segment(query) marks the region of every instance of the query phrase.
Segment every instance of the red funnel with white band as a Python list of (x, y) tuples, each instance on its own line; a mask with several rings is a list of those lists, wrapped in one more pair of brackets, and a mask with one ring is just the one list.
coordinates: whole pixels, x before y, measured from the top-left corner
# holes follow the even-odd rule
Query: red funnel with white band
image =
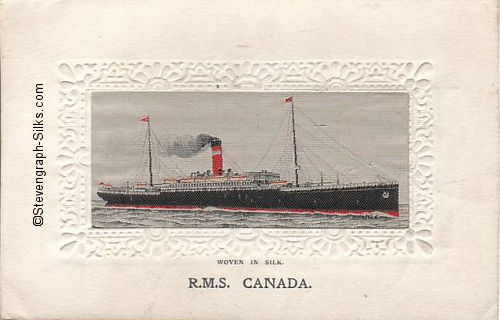
[(217, 139), (215, 139), (211, 141), (212, 156), (212, 172), (214, 176), (222, 175), (223, 166), (222, 149), (221, 144), (221, 140), (216, 138)]

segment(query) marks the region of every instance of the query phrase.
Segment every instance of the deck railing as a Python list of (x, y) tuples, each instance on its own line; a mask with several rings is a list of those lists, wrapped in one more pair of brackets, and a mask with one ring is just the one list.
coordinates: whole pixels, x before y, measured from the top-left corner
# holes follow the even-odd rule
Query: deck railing
[(325, 190), (356, 189), (374, 187), (390, 187), (398, 185), (398, 182), (392, 181), (394, 182), (366, 182), (358, 183), (340, 184), (330, 183), (321, 185), (321, 184), (304, 185), (296, 187), (297, 186), (289, 186), (265, 184), (257, 185), (258, 184), (242, 185), (210, 186), (205, 185), (197, 186), (173, 186), (169, 187), (163, 186), (157, 186), (144, 188), (110, 187), (100, 187), (97, 191), (114, 194), (129, 194), (133, 195), (148, 194), (160, 194), (160, 192), (205, 191), (217, 191), (240, 190), (279, 190), (287, 192), (300, 191)]

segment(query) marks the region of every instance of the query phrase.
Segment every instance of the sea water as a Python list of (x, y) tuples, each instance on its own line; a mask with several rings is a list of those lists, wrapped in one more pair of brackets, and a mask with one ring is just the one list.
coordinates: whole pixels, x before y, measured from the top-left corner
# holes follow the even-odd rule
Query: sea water
[(330, 228), (334, 229), (379, 228), (390, 229), (407, 228), (409, 224), (409, 205), (400, 205), (400, 216), (396, 218), (374, 214), (365, 216), (343, 215), (308, 214), (278, 213), (238, 212), (228, 212), (209, 208), (205, 210), (195, 211), (190, 210), (178, 211), (147, 209), (110, 208), (105, 206), (105, 201), (95, 200), (92, 203), (92, 226), (98, 228)]

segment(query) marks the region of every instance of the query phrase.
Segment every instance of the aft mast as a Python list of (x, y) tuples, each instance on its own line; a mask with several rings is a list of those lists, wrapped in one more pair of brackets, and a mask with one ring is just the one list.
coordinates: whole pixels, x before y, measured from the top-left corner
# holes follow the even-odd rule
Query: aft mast
[(294, 105), (293, 98), (290, 96), (285, 99), (286, 104), (287, 103), (291, 102), (291, 107), (292, 131), (293, 137), (294, 157), (294, 161), (295, 169), (294, 167), (295, 175), (295, 184), (298, 188), (299, 184), (299, 178), (298, 173), (299, 169), (297, 153), (296, 137), (295, 122), (294, 109)]
[(148, 124), (148, 132), (147, 136), (148, 140), (148, 147), (149, 165), (149, 184), (152, 188), (153, 184), (153, 180), (152, 163), (152, 159), (151, 140), (151, 129), (149, 116), (143, 118), (140, 120)]

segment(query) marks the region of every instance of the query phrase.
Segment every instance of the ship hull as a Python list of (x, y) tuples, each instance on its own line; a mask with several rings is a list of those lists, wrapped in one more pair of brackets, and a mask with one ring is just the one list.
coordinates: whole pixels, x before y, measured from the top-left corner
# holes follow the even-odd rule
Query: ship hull
[(353, 187), (308, 190), (299, 188), (286, 190), (275, 189), (229, 190), (211, 190), (169, 191), (147, 192), (140, 194), (128, 192), (98, 191), (98, 195), (107, 202), (107, 206), (147, 208), (187, 208), (196, 209), (210, 207), (222, 208), (236, 211), (247, 209), (247, 211), (307, 213), (323, 212), (328, 213), (362, 214), (373, 212), (384, 212), (394, 216), (398, 216), (399, 210), (399, 189), (397, 184), (385, 185)]

